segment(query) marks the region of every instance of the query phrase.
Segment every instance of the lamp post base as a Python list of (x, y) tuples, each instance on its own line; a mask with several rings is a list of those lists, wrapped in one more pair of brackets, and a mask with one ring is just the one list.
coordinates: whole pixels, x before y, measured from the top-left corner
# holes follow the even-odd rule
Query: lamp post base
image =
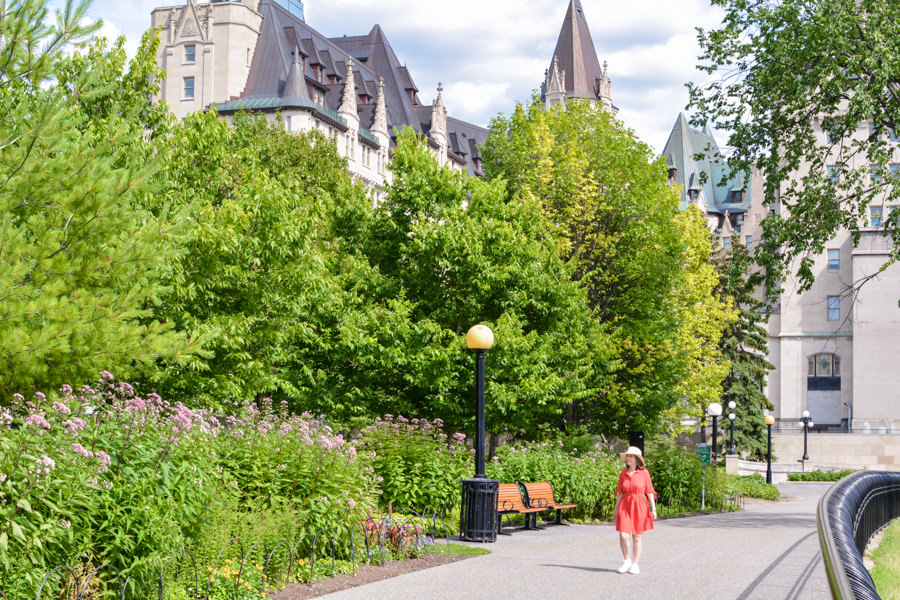
[(499, 486), (499, 481), (485, 478), (475, 478), (473, 479), (462, 480), (462, 502), (460, 520), (460, 538), (467, 541), (496, 542), (498, 517), (497, 512), (497, 502)]

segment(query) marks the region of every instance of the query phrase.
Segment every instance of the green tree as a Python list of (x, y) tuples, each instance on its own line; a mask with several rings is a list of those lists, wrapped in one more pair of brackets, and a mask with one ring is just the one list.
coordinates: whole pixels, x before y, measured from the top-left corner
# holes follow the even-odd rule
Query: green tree
[(708, 262), (710, 240), (704, 223), (693, 213), (679, 214), (676, 191), (667, 184), (665, 165), (608, 113), (591, 103), (572, 101), (547, 111), (537, 98), (528, 106), (518, 105), (511, 116), (494, 120), (483, 154), (488, 179), (506, 180), (512, 204), (537, 198), (553, 227), (548, 231), (564, 245), (565, 258), (573, 268), (573, 278), (587, 286), (588, 302), (593, 318), (611, 334), (616, 354), (606, 366), (612, 381), (594, 387), (593, 393), (579, 402), (572, 412), (596, 431), (621, 434), (633, 429), (652, 428), (718, 398), (723, 370), (715, 352), (719, 333), (729, 316), (727, 308), (711, 294), (716, 278)]
[(730, 401), (736, 402), (735, 443), (737, 453), (749, 452), (750, 460), (766, 460), (766, 427), (764, 423), (764, 410), (774, 410), (774, 406), (762, 390), (767, 380), (768, 372), (775, 367), (766, 358), (768, 351), (768, 332), (765, 326), (768, 316), (765, 304), (753, 294), (757, 289), (752, 277), (753, 257), (742, 244), (736, 243), (728, 254), (724, 254), (718, 258), (718, 279), (717, 291), (721, 297), (731, 299), (738, 311), (738, 318), (730, 323), (724, 331), (719, 345), (722, 357), (729, 362), (730, 369), (723, 383), (722, 403), (726, 408)]
[[(167, 265), (176, 255), (167, 221), (157, 219), (139, 207), (140, 196), (150, 192), (149, 180), (156, 166), (142, 150), (144, 128), (133, 117), (148, 107), (145, 83), (107, 68), (112, 63), (123, 65), (121, 47), (110, 56), (99, 43), (83, 55), (64, 58), (65, 49), (79, 50), (96, 27), (81, 26), (88, 4), (68, 2), (57, 14), (57, 25), (47, 25), (46, 1), (24, 0), (0, 7), (0, 277), (0, 391), (49, 390), (71, 380), (90, 380), (99, 370), (114, 369), (125, 375), (156, 368), (157, 361), (176, 362), (196, 348), (166, 324), (150, 319), (148, 307), (161, 295)], [(84, 106), (115, 84), (122, 90), (137, 84), (142, 92), (122, 93), (114, 107), (101, 117), (85, 111)]]
[(174, 398), (190, 398), (194, 404), (213, 406), (269, 396), (293, 401), (295, 407), (335, 407), (322, 398), (339, 399), (342, 392), (331, 379), (327, 357), (335, 351), (341, 319), (350, 318), (365, 297), (345, 290), (345, 273), (355, 270), (353, 257), (341, 251), (340, 235), (353, 239), (368, 218), (369, 202), (361, 189), (353, 184), (333, 144), (316, 132), (292, 134), (279, 122), (269, 123), (265, 118), (239, 115), (227, 122), (213, 112), (192, 114), (164, 135), (158, 135), (155, 147), (162, 165), (158, 176), (165, 188), (147, 201), (150, 209), (162, 218), (176, 210), (188, 227), (182, 242), (185, 251), (171, 266), (170, 290), (160, 300), (154, 316), (204, 341), (210, 356), (197, 358), (184, 368), (167, 370), (156, 375), (155, 386)]
[[(787, 0), (776, 2), (747, 2), (743, 0), (712, 0), (726, 12), (721, 28), (699, 31), (701, 70), (715, 77), (711, 82), (689, 84), (695, 124), (712, 122), (718, 129), (729, 132), (731, 172), (749, 173), (760, 168), (765, 176), (765, 202), (781, 202), (783, 218), (764, 220), (764, 238), (757, 255), (770, 293), (777, 292), (779, 279), (794, 262), (805, 290), (814, 280), (812, 256), (822, 252), (827, 241), (842, 229), (854, 231), (867, 222), (866, 208), (871, 204), (894, 204), (900, 199), (900, 187), (892, 173), (896, 145), (893, 141), (900, 117), (900, 37), (896, 36), (900, 4), (891, 0)], [(896, 243), (900, 230), (893, 219), (885, 224), (884, 233)], [(894, 242), (887, 264), (895, 262), (900, 246)]]
[(505, 184), (473, 179), (458, 171), (439, 167), (435, 156), (408, 130), (399, 136), (391, 167), (395, 177), (385, 201), (376, 208), (364, 252), (378, 274), (376, 294), (381, 300), (375, 313), (360, 313), (366, 321), (346, 330), (344, 339), (357, 341), (355, 377), (367, 378), (357, 388), (369, 390), (372, 408), (401, 410), (407, 415), (443, 418), (451, 427), (469, 428), (474, 418), (474, 358), (462, 339), (470, 326), (483, 322), (494, 330), (496, 344), (487, 357), (487, 426), (490, 431), (535, 432), (538, 424), (550, 420), (561, 422), (563, 410), (572, 400), (587, 392), (589, 382), (600, 381), (609, 352), (607, 337), (585, 309), (585, 290), (572, 279), (572, 269), (561, 260), (561, 247), (548, 232), (549, 226), (536, 199), (508, 202)]

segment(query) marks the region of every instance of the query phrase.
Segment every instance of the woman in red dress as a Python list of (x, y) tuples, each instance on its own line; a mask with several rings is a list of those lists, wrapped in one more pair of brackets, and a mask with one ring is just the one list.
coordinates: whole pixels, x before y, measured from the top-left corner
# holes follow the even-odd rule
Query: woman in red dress
[(631, 445), (625, 452), (624, 459), (627, 468), (620, 473), (616, 494), (614, 517), (624, 560), (618, 569), (619, 573), (639, 574), (640, 570), (638, 565), (642, 549), (642, 533), (653, 528), (653, 522), (656, 518), (655, 493), (649, 473), (645, 468), (641, 450)]

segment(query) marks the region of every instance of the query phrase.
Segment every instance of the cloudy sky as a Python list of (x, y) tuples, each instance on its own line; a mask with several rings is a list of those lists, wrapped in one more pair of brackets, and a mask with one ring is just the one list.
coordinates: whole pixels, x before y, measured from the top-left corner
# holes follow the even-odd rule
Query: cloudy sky
[[(304, 0), (306, 22), (329, 37), (364, 34), (379, 23), (402, 63), (406, 63), (420, 91), (420, 100), (431, 103), (439, 81), (444, 85), (444, 101), (451, 115), (485, 126), (499, 113), (509, 114), (517, 101), (527, 101), (543, 80), (568, 7), (566, 0)], [(698, 52), (695, 27), (714, 27), (721, 21), (721, 12), (706, 0), (581, 0), (599, 60), (608, 62), (614, 103), (620, 108), (619, 117), (656, 151), (661, 152), (678, 114), (687, 103), (686, 81), (705, 79), (695, 68)], [(94, 0), (90, 15), (104, 20), (104, 35), (126, 35), (131, 52), (149, 24), (153, 7), (185, 3), (181, 0)]]

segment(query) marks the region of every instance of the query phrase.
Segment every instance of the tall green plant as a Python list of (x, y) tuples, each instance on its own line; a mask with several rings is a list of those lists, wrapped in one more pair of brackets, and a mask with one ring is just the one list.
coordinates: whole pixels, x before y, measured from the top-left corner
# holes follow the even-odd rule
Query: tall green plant
[[(153, 190), (151, 180), (157, 164), (144, 145), (145, 128), (138, 116), (149, 108), (148, 89), (140, 74), (146, 72), (145, 64), (132, 63), (133, 77), (123, 73), (124, 53), (120, 45), (109, 51), (97, 40), (87, 51), (63, 58), (64, 51), (76, 50), (96, 27), (82, 27), (88, 3), (67, 1), (58, 14), (56, 26), (48, 25), (47, 2), (40, 0), (17, 0), (0, 6), (0, 218), (0, 390), (5, 393), (55, 389), (67, 381), (84, 380), (111, 364), (126, 375), (154, 369), (158, 360), (171, 364), (198, 350), (184, 334), (173, 331), (168, 324), (151, 319), (149, 308), (165, 290), (164, 276), (179, 254), (168, 219), (157, 218), (141, 208), (139, 198)], [(110, 100), (106, 110), (94, 112), (85, 108), (102, 96)]]

